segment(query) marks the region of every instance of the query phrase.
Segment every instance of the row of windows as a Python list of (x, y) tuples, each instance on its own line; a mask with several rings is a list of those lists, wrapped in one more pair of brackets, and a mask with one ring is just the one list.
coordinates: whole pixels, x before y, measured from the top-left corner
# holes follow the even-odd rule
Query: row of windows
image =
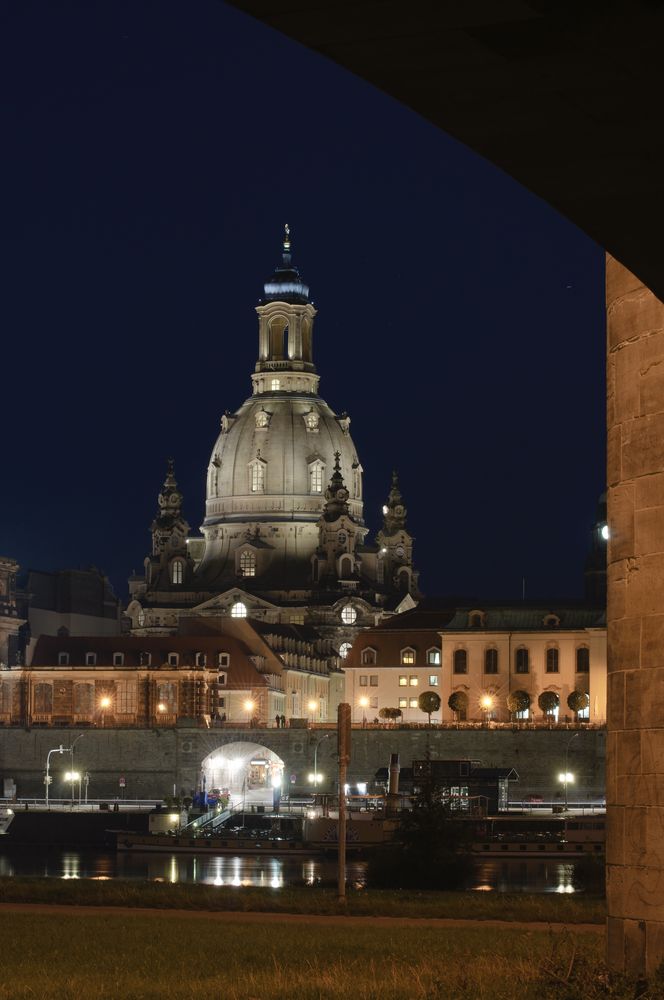
[[(264, 459), (258, 457), (248, 465), (249, 479), (249, 489), (251, 493), (266, 493), (266, 476), (267, 464)], [(323, 462), (317, 459), (309, 464), (308, 468), (309, 482), (309, 493), (314, 494), (322, 494), (324, 490), (325, 466)]]
[(406, 698), (402, 697), (398, 699), (398, 707), (401, 709), (407, 708), (416, 709), (418, 708), (418, 698)]
[[(522, 647), (515, 650), (514, 661), (514, 669), (516, 674), (528, 674), (530, 670), (530, 653), (528, 648)], [(498, 650), (494, 648), (486, 648), (484, 658), (484, 674), (497, 674), (499, 670), (499, 657)], [(456, 649), (453, 655), (453, 673), (458, 674), (464, 674), (468, 672), (468, 654), (466, 649)], [(576, 673), (588, 673), (590, 668), (590, 651), (588, 647), (577, 647), (576, 652)], [(545, 665), (545, 673), (559, 673), (559, 648), (553, 647), (546, 650)]]
[[(400, 663), (403, 665), (415, 665), (417, 657), (417, 651), (411, 647), (406, 647), (400, 651)], [(373, 647), (369, 647), (362, 650), (361, 657), (361, 663), (364, 665), (373, 665), (377, 663), (377, 652)], [(441, 659), (440, 649), (433, 647), (426, 650), (426, 663), (429, 665), (440, 665)]]
[[(359, 686), (364, 687), (368, 686), (373, 687), (378, 687), (379, 683), (379, 679), (378, 675), (359, 675)], [(399, 675), (399, 686), (418, 686), (419, 682), (417, 675)], [(439, 679), (438, 675), (429, 675), (428, 680), (429, 686), (434, 687), (439, 686)]]
[[(223, 652), (217, 654), (217, 666), (226, 668), (230, 662), (230, 654)], [(112, 656), (112, 666), (123, 666), (125, 662), (125, 654), (121, 652), (114, 652)], [(85, 666), (97, 666), (97, 652), (85, 652)], [(150, 666), (152, 662), (152, 654), (148, 652), (140, 652), (139, 656), (140, 666)], [(204, 668), (207, 664), (207, 654), (200, 652), (195, 652), (195, 665)], [(167, 664), (176, 668), (179, 664), (180, 654), (173, 652), (167, 654)], [(58, 665), (65, 666), (70, 664), (70, 654), (66, 652), (58, 652)]]

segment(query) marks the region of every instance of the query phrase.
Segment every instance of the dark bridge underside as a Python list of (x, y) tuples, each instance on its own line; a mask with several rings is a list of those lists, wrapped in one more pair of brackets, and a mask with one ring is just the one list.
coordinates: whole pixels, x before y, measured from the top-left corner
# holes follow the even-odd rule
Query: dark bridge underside
[(658, 0), (462, 0), (409, 0), (232, 0), (231, 4), (324, 55), (388, 93), (507, 172), (570, 219), (643, 280), (660, 298), (664, 300), (664, 135), (662, 107), (664, 66), (664, 4)]

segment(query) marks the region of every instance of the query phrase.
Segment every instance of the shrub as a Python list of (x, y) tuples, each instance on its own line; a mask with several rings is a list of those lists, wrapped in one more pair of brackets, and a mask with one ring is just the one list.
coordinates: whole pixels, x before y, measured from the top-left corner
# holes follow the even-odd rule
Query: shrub
[(578, 717), (578, 713), (586, 708), (589, 704), (589, 696), (586, 692), (582, 692), (574, 689), (569, 695), (567, 699), (567, 704), (570, 710), (574, 712), (576, 717)]
[(420, 711), (428, 715), (429, 724), (431, 724), (431, 715), (439, 710), (441, 706), (441, 698), (435, 691), (425, 691), (420, 694), (418, 698), (418, 707)]
[(510, 693), (506, 700), (507, 706), (510, 713), (514, 714), (518, 712), (523, 712), (530, 708), (531, 700), (530, 695), (525, 691), (521, 690), (517, 690)]
[(552, 691), (544, 691), (539, 695), (538, 702), (539, 707), (544, 714), (548, 716), (554, 713), (556, 708), (559, 706), (559, 697), (557, 693)]

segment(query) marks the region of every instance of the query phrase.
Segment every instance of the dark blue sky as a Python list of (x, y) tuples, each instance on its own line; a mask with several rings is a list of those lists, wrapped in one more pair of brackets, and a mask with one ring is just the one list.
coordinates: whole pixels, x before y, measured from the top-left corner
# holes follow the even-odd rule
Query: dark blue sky
[(323, 397), (338, 411), (347, 408), (365, 476), (367, 522), (375, 532), (393, 466), (399, 470), (424, 591), (518, 596), (525, 575), (529, 596), (577, 593), (598, 494), (604, 487), (604, 381), (603, 252), (578, 230), (500, 172), (367, 84), (215, 0), (52, 4), (23, 0), (0, 13), (0, 124), (3, 140), (0, 230), (4, 490), (0, 510), (0, 551), (28, 567), (100, 566), (124, 595), (126, 575), (142, 565), (166, 457), (173, 454), (190, 524), (197, 528), (203, 518), (205, 471), (221, 414), (246, 399), (257, 348), (256, 300), (278, 256), (283, 222), (292, 225), (294, 255), (318, 307), (314, 346)]

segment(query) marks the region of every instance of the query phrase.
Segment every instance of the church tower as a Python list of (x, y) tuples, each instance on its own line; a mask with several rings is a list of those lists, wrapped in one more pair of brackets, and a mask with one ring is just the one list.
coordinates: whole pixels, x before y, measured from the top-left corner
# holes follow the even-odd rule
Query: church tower
[(127, 610), (133, 622), (146, 608), (166, 626), (179, 608), (201, 615), (244, 615), (270, 622), (310, 625), (339, 645), (351, 641), (357, 630), (374, 624), (378, 615), (398, 605), (404, 593), (416, 593), (417, 585), (412, 563), (412, 539), (405, 527), (405, 511), (395, 478), (379, 543), (367, 545), (363, 506), (363, 471), (351, 433), (348, 413), (337, 414), (319, 394), (320, 378), (315, 368), (313, 334), (317, 312), (310, 298), (309, 287), (293, 263), (290, 228), (286, 225), (279, 262), (265, 283), (256, 311), (258, 319), (258, 356), (251, 377), (252, 394), (237, 410), (224, 410), (207, 469), (205, 514), (200, 537), (190, 537), (181, 512), (181, 500), (171, 467), (159, 498), (159, 514), (152, 525), (153, 553), (146, 563), (146, 578), (132, 581), (132, 593), (138, 600)]

